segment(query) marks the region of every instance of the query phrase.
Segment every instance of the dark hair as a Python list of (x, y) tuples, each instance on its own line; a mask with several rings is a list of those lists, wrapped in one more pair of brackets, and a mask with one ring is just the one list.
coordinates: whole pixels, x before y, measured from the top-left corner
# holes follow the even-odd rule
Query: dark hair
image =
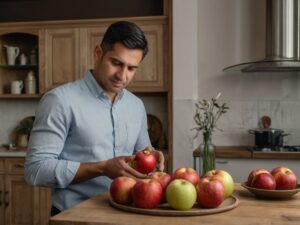
[(130, 49), (141, 49), (143, 52), (143, 58), (144, 58), (148, 51), (148, 43), (145, 36), (143, 31), (134, 23), (126, 21), (120, 21), (114, 23), (110, 25), (106, 31), (102, 40), (101, 45), (103, 51), (106, 52), (112, 49), (114, 44), (119, 42), (120, 43), (121, 43), (126, 47)]

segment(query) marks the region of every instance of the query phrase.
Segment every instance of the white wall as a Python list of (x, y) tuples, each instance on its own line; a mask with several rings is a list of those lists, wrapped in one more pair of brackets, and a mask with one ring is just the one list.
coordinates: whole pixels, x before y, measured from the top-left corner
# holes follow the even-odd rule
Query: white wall
[(23, 118), (30, 116), (35, 115), (35, 110), (38, 104), (38, 100), (22, 99), (10, 99), (6, 100), (1, 98), (0, 103), (0, 146), (3, 144), (8, 144), (12, 142), (11, 136), (12, 132)]
[(258, 73), (246, 74), (236, 73), (226, 74), (222, 72), (223, 68), (234, 64), (256, 60), (264, 58), (265, 42), (265, 0), (228, 0), (224, 1), (214, 0), (191, 0), (187, 1), (173, 0), (173, 76), (174, 84), (173, 88), (174, 94), (173, 104), (174, 124), (174, 153), (173, 158), (174, 168), (192, 165), (192, 152), (201, 139), (193, 140), (194, 133), (190, 130), (195, 126), (193, 121), (194, 103), (197, 99), (216, 97), (218, 91), (222, 93), (221, 100), (226, 101), (230, 107), (229, 112), (219, 121), (218, 125), (225, 132), (215, 132), (213, 136), (213, 143), (217, 145), (254, 145), (254, 139), (247, 131), (258, 126), (258, 121), (261, 116), (268, 115), (272, 118), (272, 127), (283, 129), (292, 135), (285, 137), (287, 144), (300, 144), (300, 118), (297, 113), (300, 109), (300, 91), (298, 87), (300, 83), (300, 73)]

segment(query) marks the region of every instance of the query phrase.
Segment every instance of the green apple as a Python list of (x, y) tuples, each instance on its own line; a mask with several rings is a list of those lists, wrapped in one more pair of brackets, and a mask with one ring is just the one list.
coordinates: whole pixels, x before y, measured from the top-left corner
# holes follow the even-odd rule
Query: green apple
[(234, 190), (234, 182), (232, 176), (227, 172), (223, 170), (210, 170), (203, 176), (206, 177), (214, 177), (222, 182), (224, 186), (225, 190), (225, 195), (224, 197), (226, 198), (232, 195), (232, 194)]
[(166, 193), (166, 199), (168, 204), (173, 208), (179, 210), (187, 210), (193, 207), (197, 199), (197, 193), (196, 189), (194, 185), (188, 181), (183, 179), (175, 179), (167, 186)]

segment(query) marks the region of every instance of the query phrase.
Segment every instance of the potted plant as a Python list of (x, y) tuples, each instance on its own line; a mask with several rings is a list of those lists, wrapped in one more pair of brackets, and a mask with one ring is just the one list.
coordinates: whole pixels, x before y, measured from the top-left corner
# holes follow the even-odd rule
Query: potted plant
[(17, 128), (16, 127), (17, 139), (17, 146), (20, 147), (27, 147), (30, 134), (31, 130), (32, 130), (33, 124), (35, 117), (33, 116), (29, 117), (28, 117), (21, 121)]
[(197, 126), (194, 128), (197, 132), (196, 137), (198, 136), (199, 132), (202, 132), (203, 140), (202, 144), (199, 146), (200, 156), (200, 165), (201, 171), (198, 172), (203, 175), (210, 170), (215, 169), (215, 150), (211, 140), (213, 131), (217, 129), (220, 130), (216, 125), (221, 115), (226, 113), (229, 108), (226, 103), (218, 103), (218, 100), (221, 94), (220, 92), (216, 97), (211, 99), (210, 101), (205, 99), (199, 100), (196, 104), (196, 111), (194, 116), (194, 120)]

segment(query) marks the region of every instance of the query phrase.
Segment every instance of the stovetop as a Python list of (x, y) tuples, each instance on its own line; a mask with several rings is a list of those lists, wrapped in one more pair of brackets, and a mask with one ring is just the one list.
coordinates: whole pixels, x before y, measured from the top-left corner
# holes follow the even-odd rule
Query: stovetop
[(286, 145), (282, 146), (273, 146), (267, 147), (269, 146), (264, 147), (260, 147), (256, 146), (250, 147), (251, 152), (252, 151), (263, 152), (299, 152), (300, 154), (300, 145)]

